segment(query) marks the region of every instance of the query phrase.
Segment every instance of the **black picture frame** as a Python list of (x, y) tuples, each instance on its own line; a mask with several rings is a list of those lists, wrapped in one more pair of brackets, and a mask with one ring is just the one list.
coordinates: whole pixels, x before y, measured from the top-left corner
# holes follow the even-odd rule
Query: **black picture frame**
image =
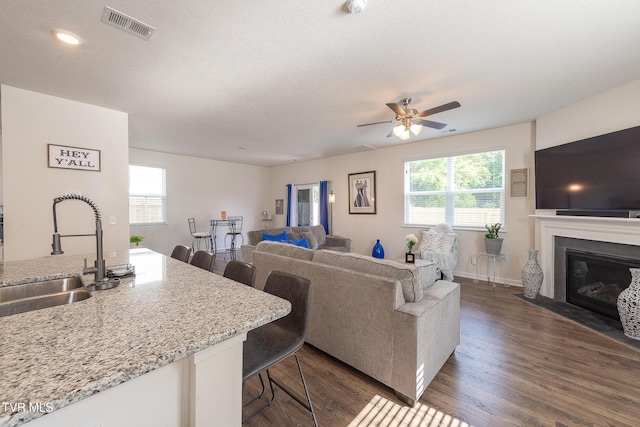
[(353, 173), (348, 175), (349, 201), (349, 214), (377, 214), (376, 203), (376, 171), (368, 171), (364, 172)]

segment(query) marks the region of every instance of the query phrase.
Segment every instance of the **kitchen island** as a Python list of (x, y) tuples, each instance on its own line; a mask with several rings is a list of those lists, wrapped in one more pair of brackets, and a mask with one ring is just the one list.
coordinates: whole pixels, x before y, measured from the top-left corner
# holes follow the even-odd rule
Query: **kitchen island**
[[(87, 300), (0, 318), (0, 426), (86, 426), (164, 426), (241, 425), (242, 344), (248, 331), (286, 315), (291, 310), (289, 302), (146, 249), (133, 249), (107, 257), (107, 266), (132, 264), (135, 268), (135, 277), (122, 277), (119, 287), (93, 292)], [(0, 263), (0, 287), (62, 277), (81, 276), (84, 258), (92, 257), (60, 255), (31, 260)], [(88, 285), (94, 278), (89, 275), (81, 278)]]

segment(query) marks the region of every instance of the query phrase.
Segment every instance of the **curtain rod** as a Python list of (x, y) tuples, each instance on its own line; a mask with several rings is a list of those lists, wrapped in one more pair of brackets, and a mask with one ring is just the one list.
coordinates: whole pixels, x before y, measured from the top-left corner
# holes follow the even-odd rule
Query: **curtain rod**
[[(316, 181), (318, 182), (308, 183), (290, 183), (285, 185), (285, 187), (290, 184), (297, 185), (295, 186), (308, 185), (314, 185), (319, 184), (320, 181)], [(332, 181), (326, 180), (327, 183), (332, 183)]]

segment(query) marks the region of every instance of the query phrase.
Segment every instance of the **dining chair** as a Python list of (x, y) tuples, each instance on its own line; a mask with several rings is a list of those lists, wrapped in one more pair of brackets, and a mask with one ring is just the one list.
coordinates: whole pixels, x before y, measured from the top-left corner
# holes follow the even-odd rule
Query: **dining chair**
[(230, 279), (244, 284), (253, 287), (255, 286), (256, 268), (251, 264), (237, 260), (230, 260), (225, 267), (223, 274), (223, 276)]
[(184, 262), (188, 262), (191, 254), (192, 249), (190, 247), (183, 245), (176, 245), (173, 250), (170, 257)]
[(215, 254), (204, 251), (196, 251), (191, 259), (190, 264), (208, 271), (213, 272), (214, 268), (215, 260)]
[[(264, 383), (261, 372), (266, 370), (266, 374), (272, 396), (258, 408), (243, 419), (243, 423), (254, 416), (272, 403), (275, 397), (274, 385), (281, 389), (312, 414), (313, 424), (317, 427), (317, 422), (315, 413), (297, 352), (304, 343), (308, 325), (311, 282), (305, 278), (288, 273), (275, 270), (268, 275), (263, 291), (290, 301), (291, 305), (291, 312), (286, 316), (248, 332), (243, 351), (243, 384), (252, 377), (258, 375), (262, 384), (262, 392), (242, 404), (245, 408), (254, 402), (262, 399), (265, 389)], [(292, 354), (295, 358), (306, 397), (306, 402), (272, 376), (269, 369)]]
[(211, 232), (198, 232), (196, 228), (195, 219), (190, 217), (188, 220), (189, 225), (190, 233), (193, 239), (192, 242), (192, 249), (195, 253), (196, 250), (200, 250), (200, 241), (204, 239), (205, 243), (205, 250), (210, 251), (210, 244), (212, 240)]

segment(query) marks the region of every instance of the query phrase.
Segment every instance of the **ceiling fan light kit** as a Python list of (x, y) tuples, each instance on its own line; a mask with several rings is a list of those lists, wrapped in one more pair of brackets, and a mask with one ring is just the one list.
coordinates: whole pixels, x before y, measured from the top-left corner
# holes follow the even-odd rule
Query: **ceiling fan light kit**
[(358, 14), (362, 12), (366, 6), (368, 0), (347, 0), (346, 4), (347, 8), (351, 14)]
[(433, 108), (419, 112), (415, 109), (408, 107), (411, 102), (411, 98), (402, 98), (399, 103), (389, 103), (385, 104), (396, 114), (395, 120), (384, 121), (357, 125), (359, 127), (387, 123), (400, 123), (392, 129), (388, 136), (394, 135), (402, 140), (406, 140), (410, 138), (411, 134), (417, 136), (421, 131), (424, 126), (440, 130), (446, 126), (446, 124), (422, 119), (424, 117), (460, 107), (460, 103), (455, 101)]
[(423, 125), (415, 123), (414, 123), (410, 125), (410, 131), (416, 136), (420, 133), (423, 127)]
[(402, 124), (395, 126), (393, 129), (393, 134), (402, 140), (406, 140), (410, 138), (410, 133), (409, 129), (403, 124)]

